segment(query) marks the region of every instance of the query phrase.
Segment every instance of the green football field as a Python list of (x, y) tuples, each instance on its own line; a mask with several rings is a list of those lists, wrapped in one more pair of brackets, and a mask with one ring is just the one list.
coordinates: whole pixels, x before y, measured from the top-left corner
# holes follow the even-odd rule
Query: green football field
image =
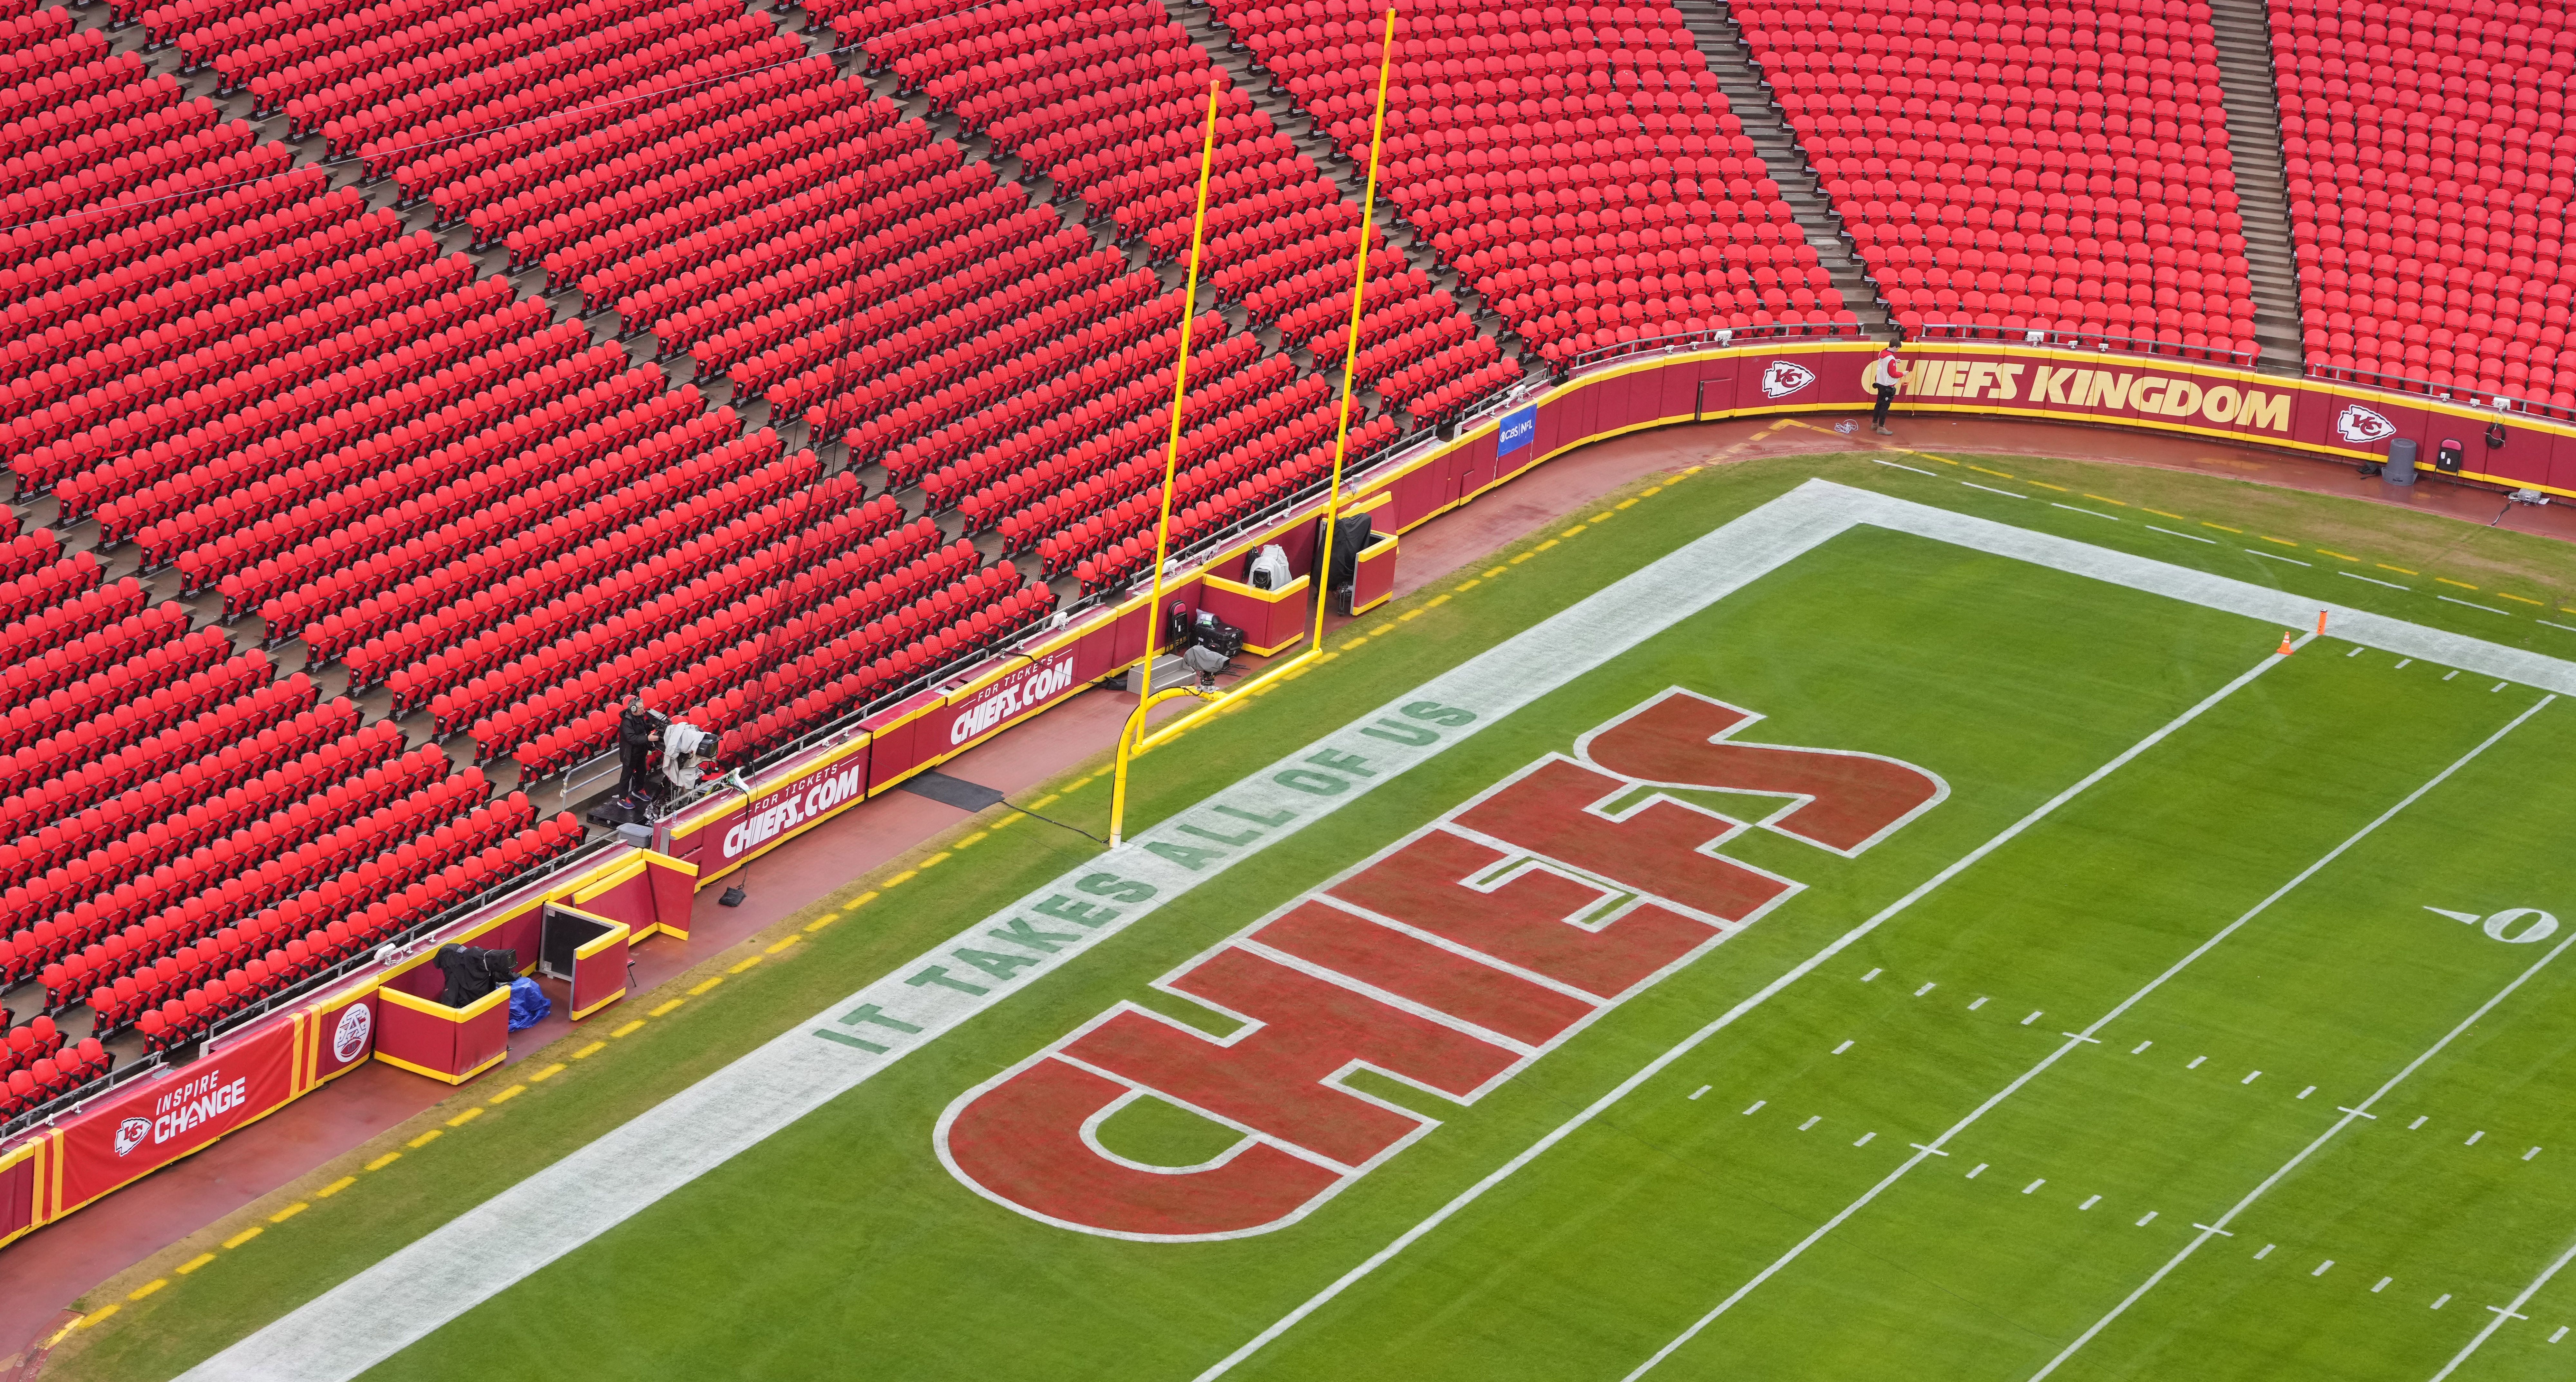
[[(2334, 501), (2054, 461), (1960, 477), (1935, 456), (1894, 468), (1854, 457), (1706, 471), (1630, 492), (1364, 622), (1367, 637), (1139, 761), (1140, 838), (1119, 854), (999, 810), (655, 996), (640, 1030), (540, 1055), (242, 1217), (276, 1227), (238, 1245), (188, 1244), (98, 1294), (51, 1376), (697, 1376), (1059, 1379), (2540, 1378), (2575, 1372), (2576, 1104), (2564, 1095), (2576, 1050), (2576, 907), (2563, 845), (2576, 814), (2575, 630), (2553, 594), (2572, 564), (2542, 543)], [(714, 1166), (661, 1173), (679, 1095), (705, 1119), (776, 1123)], [(1032, 806), (1096, 820), (1107, 781), (1090, 771)], [(629, 1172), (672, 1183), (629, 1204), (561, 1209)], [(1585, 910), (1527, 925), (1512, 888), (1586, 898)], [(1438, 885), (1400, 904), (1370, 882), (1411, 859)], [(541, 1169), (622, 1126), (659, 1130), (612, 1155)], [(1027, 1092), (1125, 1088), (1109, 1105)], [(1598, 784), (1571, 808), (1537, 783)]]

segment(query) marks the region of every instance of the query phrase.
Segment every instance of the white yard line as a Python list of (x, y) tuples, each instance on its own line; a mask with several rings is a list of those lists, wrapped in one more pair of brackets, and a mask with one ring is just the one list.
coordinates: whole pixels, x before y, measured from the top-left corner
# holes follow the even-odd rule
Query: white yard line
[[(2273, 1172), (2190, 1241), (2129, 1294), (2031, 1376), (2031, 1382), (2048, 1377), (2207, 1242), (2288, 1175), (2504, 1001), (2576, 941), (2576, 933), (2571, 933), (2408, 1063), (2359, 1104), (2343, 1111), (2335, 1122)], [(2476, 756), (2555, 698), (2544, 698), (2471, 752)], [(2506, 1318), (2501, 1314), (2436, 1377), (2445, 1376)], [(2514, 1311), (2568, 1259), (2564, 1256), (2513, 1302)]]
[[(1860, 940), (2144, 752), (2158, 744), (2284, 660), (2268, 653), (2260, 662), (2063, 790), (1656, 1058), (1590, 1104), (1199, 1375), (1198, 1382), (1220, 1377), (1448, 1220), (1625, 1097), (1637, 1087), (1764, 1002)], [(1926, 1154), (1919, 1151), (1904, 1164), (1918, 1163)]]
[[(2481, 1347), (2510, 1318), (2528, 1318), (2519, 1313), (2529, 1300), (2576, 1257), (2576, 1244), (2572, 1244), (2544, 1269), (2504, 1308), (2489, 1307), (2494, 1317), (2438, 1371), (2433, 1375), (2429, 1382), (2442, 1382)], [(2548, 1340), (2553, 1343), (2567, 1331), (2562, 1328)]]
[[(2121, 1001), (1957, 1121), (1926, 1146), (1939, 1149), (2070, 1053), (2080, 1048), (2107, 1024), (2116, 1020), (2462, 768), (2556, 698), (2546, 696), (2303, 869)], [(1918, 1152), (1725, 1298), (1626, 1377), (1632, 1380), (1645, 1374), (1850, 1217), (1862, 1210), (1926, 1158)], [(2260, 666), (2221, 692), (2222, 696), (2261, 673)], [(2215, 1226), (2223, 1230), (2227, 1219), (2221, 1218)]]

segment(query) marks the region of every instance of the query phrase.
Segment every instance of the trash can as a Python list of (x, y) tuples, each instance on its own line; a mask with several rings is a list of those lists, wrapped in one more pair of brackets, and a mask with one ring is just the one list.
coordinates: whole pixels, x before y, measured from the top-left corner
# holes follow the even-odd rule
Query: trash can
[(2391, 441), (2389, 455), (2384, 463), (2381, 477), (2385, 483), (2396, 486), (2412, 486), (2416, 481), (2418, 444), (2414, 439), (2400, 437)]

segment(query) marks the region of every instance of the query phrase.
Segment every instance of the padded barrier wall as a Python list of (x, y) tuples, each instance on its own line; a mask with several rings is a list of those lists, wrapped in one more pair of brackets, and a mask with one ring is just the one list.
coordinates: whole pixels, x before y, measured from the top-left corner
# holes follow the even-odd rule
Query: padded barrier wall
[[(534, 936), (519, 937), (544, 900), (561, 900), (631, 925), (638, 941), (658, 929), (686, 938), (689, 894), (818, 824), (1133, 664), (1144, 654), (1146, 599), (1141, 593), (1025, 643), (945, 689), (923, 692), (759, 776), (749, 796), (722, 795), (664, 824), (656, 852), (621, 849), (581, 861), (464, 920), (404, 960), (218, 1040), (210, 1055), (120, 1088), (57, 1124), (0, 1151), (0, 1245), (255, 1121), (370, 1057), (375, 991), (404, 981), (441, 941), (512, 945), (533, 960)], [(2462, 478), (2576, 497), (2576, 426), (2319, 380), (2283, 378), (2182, 360), (1966, 341), (1910, 346), (1915, 373), (1902, 409), (2074, 421), (2200, 436), (2348, 461), (2384, 458), (2394, 437), (2418, 439), (2427, 465), (2442, 438), (2458, 438), (2468, 453)], [(1862, 412), (1872, 401), (1861, 380), (1874, 346), (1794, 338), (1734, 348), (1661, 354), (1603, 365), (1508, 406), (1358, 481), (1349, 504), (1369, 504), (1381, 530), (1406, 531), (1571, 448), (1644, 428), (1743, 415)], [(1315, 505), (1215, 555), (1168, 589), (1167, 599), (1191, 600), (1204, 577), (1239, 578), (1252, 552), (1275, 540), (1300, 570), (1310, 564)], [(2489, 424), (2502, 424), (2504, 445), (2486, 446)]]

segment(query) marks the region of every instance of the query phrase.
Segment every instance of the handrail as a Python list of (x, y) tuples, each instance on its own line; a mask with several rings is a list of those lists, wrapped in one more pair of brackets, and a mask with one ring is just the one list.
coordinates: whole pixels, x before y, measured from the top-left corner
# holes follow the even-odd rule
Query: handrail
[(2260, 354), (2206, 344), (2196, 345), (2160, 337), (2142, 337), (2084, 330), (2070, 332), (2038, 327), (2014, 327), (1966, 322), (1926, 322), (1914, 329), (1914, 339), (1996, 339), (2037, 346), (2060, 346), (2139, 354), (2174, 356), (2197, 351), (2203, 359), (2220, 360), (2241, 368), (2253, 368)]
[(1569, 369), (1586, 367), (1616, 359), (1690, 349), (1722, 348), (1738, 341), (1777, 339), (1795, 336), (1848, 336), (1866, 342), (1867, 333), (1854, 322), (1776, 322), (1745, 327), (1711, 328), (1626, 341), (1578, 352), (1569, 363)]
[(2576, 420), (2576, 411), (2537, 399), (2512, 396), (2360, 368), (2310, 362), (2305, 368), (2305, 376), (2337, 382), (2350, 382), (2397, 392), (2420, 393), (2429, 397), (2510, 412), (2528, 413), (2559, 420)]

